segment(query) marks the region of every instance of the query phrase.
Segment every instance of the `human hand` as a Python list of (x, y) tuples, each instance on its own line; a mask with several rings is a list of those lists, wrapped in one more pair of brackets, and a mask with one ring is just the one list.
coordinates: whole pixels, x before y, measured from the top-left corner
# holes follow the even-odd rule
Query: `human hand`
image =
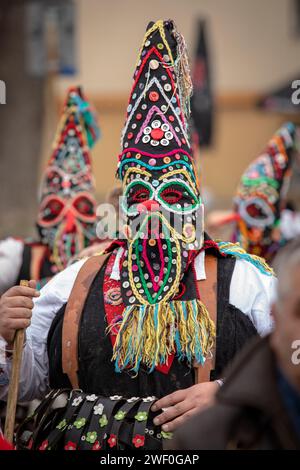
[(193, 415), (213, 404), (215, 395), (220, 385), (216, 382), (204, 382), (182, 390), (179, 390), (162, 398), (154, 403), (151, 409), (155, 412), (162, 408), (163, 412), (154, 419), (154, 425), (162, 425), (162, 430), (166, 432), (173, 431), (177, 428)]
[(12, 345), (16, 330), (26, 328), (31, 324), (32, 309), (34, 305), (32, 298), (40, 296), (40, 293), (36, 289), (36, 281), (31, 280), (28, 287), (24, 286), (15, 286), (9, 289), (1, 296), (0, 303), (0, 334), (4, 340), (8, 343), (8, 346)]

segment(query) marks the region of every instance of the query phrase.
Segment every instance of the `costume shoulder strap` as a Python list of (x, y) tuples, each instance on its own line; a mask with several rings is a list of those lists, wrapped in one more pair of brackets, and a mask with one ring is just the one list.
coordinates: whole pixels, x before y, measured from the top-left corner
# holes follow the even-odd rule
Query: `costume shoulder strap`
[(233, 256), (238, 259), (242, 259), (252, 264), (262, 273), (269, 276), (275, 275), (273, 270), (264, 259), (256, 255), (252, 255), (248, 253), (241, 247), (239, 243), (223, 242), (217, 242), (221, 254), (225, 255), (229, 255)]
[[(217, 268), (218, 258), (212, 255), (206, 254), (205, 257), (205, 265), (206, 279), (201, 281), (197, 281), (197, 285), (201, 300), (204, 304), (208, 311), (211, 319), (216, 325), (217, 321)], [(212, 356), (206, 358), (204, 365), (196, 366), (195, 369), (195, 379), (196, 383), (206, 382), (210, 381), (210, 373), (214, 366), (215, 355), (215, 351), (212, 351)]]
[(93, 256), (86, 261), (81, 268), (78, 273), (69, 298), (64, 315), (62, 333), (62, 364), (63, 372), (68, 375), (68, 376), (73, 388), (78, 388), (78, 378), (77, 374), (78, 370), (78, 332), (81, 318), (86, 299), (94, 279), (101, 268), (110, 254), (110, 252), (102, 255)]

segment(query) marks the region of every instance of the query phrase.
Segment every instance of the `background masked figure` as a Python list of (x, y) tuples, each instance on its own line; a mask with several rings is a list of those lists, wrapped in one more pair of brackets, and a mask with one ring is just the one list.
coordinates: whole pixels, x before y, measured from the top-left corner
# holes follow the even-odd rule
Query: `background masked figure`
[(40, 237), (38, 242), (8, 238), (0, 242), (0, 295), (13, 285), (19, 283), (20, 279), (35, 279), (42, 285), (51, 277), (66, 267), (70, 258), (95, 241), (96, 203), (94, 196), (94, 183), (91, 166), (90, 150), (100, 135), (96, 121), (89, 104), (85, 99), (81, 89), (79, 87), (69, 89), (53, 145), (53, 151), (43, 175), (39, 198), (39, 211), (37, 219), (37, 225)]
[[(10, 237), (0, 242), (0, 295), (22, 279), (33, 279), (37, 281), (37, 287), (41, 288), (50, 278), (66, 267), (71, 258), (96, 241), (96, 201), (94, 195), (94, 182), (92, 174), (90, 151), (99, 136), (99, 129), (89, 104), (85, 99), (80, 87), (69, 89), (53, 145), (53, 151), (43, 176), (39, 196), (39, 211), (37, 219), (37, 226), (40, 236), (38, 241), (21, 240)], [(23, 420), (27, 408), (24, 404), (17, 407), (16, 422)], [(0, 422), (4, 420), (6, 409), (3, 403), (0, 403)], [(0, 385), (7, 383), (0, 366)]]
[(272, 137), (263, 153), (251, 163), (242, 176), (239, 185), (234, 201), (234, 212), (229, 214), (217, 213), (210, 214), (208, 218), (209, 225), (214, 228), (234, 222), (232, 240), (239, 243), (248, 252), (265, 258), (268, 262), (272, 261), (279, 248), (285, 244), (288, 239), (292, 238), (299, 232), (292, 222), (293, 228), (289, 226), (294, 216), (291, 210), (287, 210), (289, 184), (292, 176), (293, 164), (300, 153), (300, 130), (292, 123), (285, 123)]
[[(162, 435), (157, 428), (136, 445), (147, 447), (151, 439), (161, 440), (188, 416), (212, 400), (224, 367), (251, 336), (268, 332), (272, 326), (269, 305), (274, 279), (268, 266), (257, 257), (252, 257), (231, 244), (214, 242), (203, 231), (203, 207), (190, 147), (187, 126), (191, 85), (185, 44), (173, 21), (151, 23), (148, 27), (139, 54), (122, 137), (122, 146), (117, 173), (123, 184), (123, 210), (127, 220), (122, 228), (124, 238), (115, 241), (104, 255), (91, 257), (70, 266), (47, 284), (36, 301), (24, 351), (20, 394), (27, 397), (40, 396), (49, 388), (72, 387), (110, 398), (106, 401), (105, 418), (111, 408), (110, 402), (122, 396), (129, 401), (142, 396), (146, 403), (154, 401), (154, 396), (160, 399), (155, 405), (156, 409), (168, 408), (156, 418), (155, 424), (164, 424)], [(117, 440), (109, 435), (114, 417), (105, 421), (107, 440), (101, 438), (100, 447), (117, 445)], [(83, 438), (76, 441), (76, 448), (92, 448), (84, 441), (89, 422), (81, 431)], [(210, 310), (204, 294), (209, 281), (211, 286)], [(196, 385), (195, 362), (204, 373)], [(66, 431), (66, 440), (74, 441), (75, 428)], [(9, 333), (0, 325), (0, 334), (9, 342)], [(3, 319), (11, 314), (2, 301)], [(2, 368), (9, 375), (9, 363)], [(4, 397), (7, 391), (3, 386), (0, 392)], [(85, 399), (81, 398), (83, 407), (88, 405)], [(208, 355), (215, 349), (212, 361)]]
[(268, 144), (266, 149), (248, 168), (242, 176), (235, 201), (235, 209), (240, 218), (237, 223), (237, 229), (234, 238), (241, 243), (244, 249), (251, 253), (256, 254), (270, 260), (284, 242), (280, 228), (281, 214), (286, 205), (286, 199), (289, 180), (291, 176), (291, 166), (293, 155), (296, 151), (297, 127), (291, 123), (287, 123), (276, 132)]

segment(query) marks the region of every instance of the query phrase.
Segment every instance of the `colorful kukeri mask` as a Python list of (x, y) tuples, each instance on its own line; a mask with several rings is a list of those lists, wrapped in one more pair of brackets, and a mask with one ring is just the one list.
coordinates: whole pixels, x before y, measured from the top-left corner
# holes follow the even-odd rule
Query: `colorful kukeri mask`
[[(121, 139), (122, 151), (119, 158), (118, 177), (122, 180), (124, 192), (122, 207), (127, 220), (123, 230), (127, 240), (121, 271), (121, 288), (125, 309), (114, 351), (118, 370), (132, 363), (136, 371), (141, 361), (152, 369), (159, 363), (166, 363), (169, 352), (174, 352), (176, 335), (177, 349), (183, 358), (196, 358), (201, 361), (210, 344), (213, 327), (194, 289), (182, 296), (182, 281), (192, 261), (203, 245), (203, 210), (194, 163), (191, 154), (187, 124), (190, 97), (192, 89), (184, 40), (177, 31), (172, 21), (159, 21), (149, 25), (140, 51), (127, 111), (127, 116)], [(191, 339), (193, 346), (181, 342), (180, 334), (175, 335), (179, 327), (179, 318), (181, 314), (182, 334)], [(205, 323), (207, 329), (197, 330)], [(147, 335), (151, 329), (156, 333)]]
[[(131, 159), (135, 166), (128, 166), (125, 161), (123, 209), (129, 223), (124, 228), (128, 242), (127, 261), (122, 272), (125, 278), (129, 272), (129, 280), (123, 285), (129, 284), (133, 293), (128, 302), (134, 304), (137, 300), (143, 304), (154, 304), (174, 297), (191, 256), (191, 252), (199, 249), (202, 245), (203, 228), (202, 221), (202, 206), (193, 168), (189, 161), (184, 160), (184, 156), (179, 152), (171, 156), (167, 155), (159, 161), (145, 156)], [(149, 159), (154, 167), (149, 166)], [(162, 169), (168, 170), (163, 174)], [(155, 164), (159, 167), (156, 171)]]
[(280, 242), (280, 218), (282, 209), (284, 209), (286, 192), (291, 174), (290, 168), (292, 156), (295, 148), (296, 127), (291, 123), (287, 123), (280, 128), (271, 139), (264, 153), (257, 158), (248, 168), (242, 177), (235, 200), (235, 210), (239, 215), (235, 239), (250, 253), (264, 257), (269, 261), (278, 249)]
[(56, 266), (58, 270), (64, 269), (71, 257), (78, 253), (96, 239), (95, 227), (96, 217), (96, 201), (94, 197), (94, 187), (89, 150), (99, 137), (99, 130), (89, 104), (84, 98), (80, 88), (71, 88), (68, 93), (62, 116), (54, 143), (54, 149), (43, 178), (40, 195), (40, 206), (37, 224), (43, 242), (49, 247), (51, 254), (51, 260)]

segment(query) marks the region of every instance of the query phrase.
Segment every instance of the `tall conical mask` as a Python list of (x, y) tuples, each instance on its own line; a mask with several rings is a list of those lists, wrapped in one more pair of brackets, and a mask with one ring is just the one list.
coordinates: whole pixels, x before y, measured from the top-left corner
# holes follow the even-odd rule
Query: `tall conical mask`
[(149, 23), (139, 54), (134, 75), (134, 81), (128, 104), (126, 120), (121, 139), (121, 150), (117, 173), (123, 184), (123, 211), (127, 220), (123, 228), (126, 241), (121, 266), (121, 293), (126, 308), (118, 325), (119, 331), (114, 347), (114, 357), (117, 371), (131, 365), (136, 372), (141, 362), (152, 370), (157, 366), (168, 363), (169, 354), (174, 354), (176, 350), (182, 359), (202, 361), (212, 342), (214, 327), (206, 310), (197, 295), (192, 276), (190, 268), (191, 263), (203, 244), (203, 210), (195, 167), (192, 156), (187, 123), (190, 111), (190, 99), (192, 87), (184, 39), (177, 31), (172, 20)]
[(43, 243), (47, 244), (51, 253), (51, 260), (58, 270), (65, 268), (70, 258), (94, 241), (96, 237), (95, 229), (96, 215), (96, 201), (94, 195), (94, 181), (91, 163), (90, 150), (100, 135), (94, 112), (86, 100), (80, 87), (72, 87), (68, 91), (62, 114), (53, 144), (53, 151), (43, 176), (40, 192), (40, 205), (37, 223)]

